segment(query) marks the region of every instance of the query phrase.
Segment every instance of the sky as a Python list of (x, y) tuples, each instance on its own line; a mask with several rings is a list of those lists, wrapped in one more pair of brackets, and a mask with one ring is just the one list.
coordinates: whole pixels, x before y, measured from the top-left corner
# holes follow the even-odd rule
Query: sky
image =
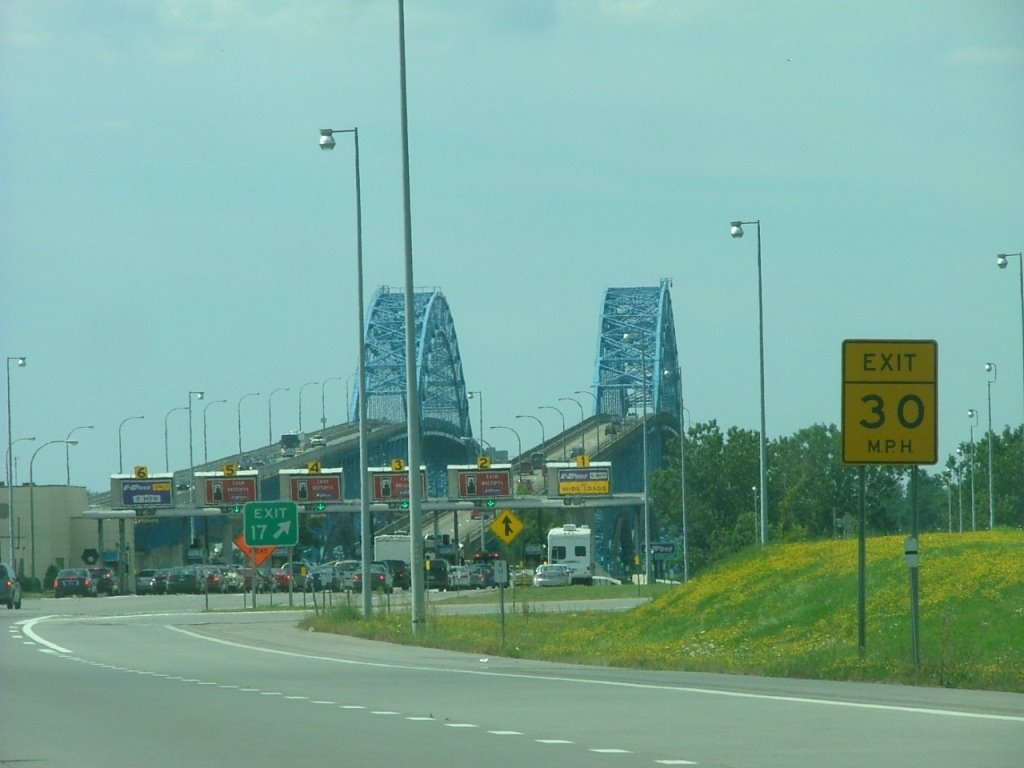
[[(1024, 421), (1021, 300), (1017, 257), (1000, 271), (995, 254), (1024, 251), (1024, 5), (1017, 0), (819, 2), (808, 0), (406, 0), (405, 19), (414, 283), (444, 292), (454, 320), (467, 388), (483, 392), (484, 423), (517, 429), (525, 450), (541, 441), (536, 415), (551, 436), (561, 429), (553, 405), (574, 425), (580, 411), (565, 401), (593, 385), (602, 301), (607, 287), (655, 286), (669, 277), (689, 418), (756, 430), (759, 424), (756, 236), (729, 237), (733, 219), (761, 221), (767, 435), (772, 439), (840, 420), (843, 339), (934, 339), (938, 344), (939, 463), (970, 437), (969, 407), (980, 411), (977, 440), (988, 426), (986, 361), (997, 363), (991, 414), (995, 430)], [(0, 350), (28, 359), (24, 369), (9, 362), (12, 436), (14, 452), (19, 482), (71, 483), (103, 491), (119, 468), (119, 436), (126, 472), (139, 463), (163, 471), (165, 428), (171, 468), (188, 467), (186, 407), (190, 391), (206, 392), (192, 411), (195, 461), (237, 452), (239, 411), (246, 451), (267, 444), (269, 392), (275, 433), (297, 428), (300, 390), (305, 431), (319, 425), (323, 393), (328, 424), (342, 422), (358, 350), (353, 157), (350, 137), (341, 135), (332, 154), (317, 149), (318, 129), (359, 127), (366, 302), (378, 286), (404, 287), (398, 4), (392, 0), (0, 0)], [(486, 429), (485, 440), (516, 453), (512, 432)], [(36, 450), (71, 433), (79, 442), (66, 454), (60, 444)], [(478, 402), (470, 402), (474, 432), (479, 424)]]

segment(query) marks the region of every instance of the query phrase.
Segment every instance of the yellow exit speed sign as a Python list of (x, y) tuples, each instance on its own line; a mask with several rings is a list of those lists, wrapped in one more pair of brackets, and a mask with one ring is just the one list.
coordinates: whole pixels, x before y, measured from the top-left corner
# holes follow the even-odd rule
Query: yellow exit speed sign
[(843, 382), (842, 407), (843, 461), (850, 464), (937, 464), (937, 342), (929, 340), (845, 340), (843, 344)]

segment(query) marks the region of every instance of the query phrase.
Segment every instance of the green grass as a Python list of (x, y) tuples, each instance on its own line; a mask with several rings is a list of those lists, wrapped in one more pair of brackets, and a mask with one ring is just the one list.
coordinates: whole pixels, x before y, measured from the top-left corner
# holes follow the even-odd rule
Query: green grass
[[(502, 643), (498, 616), (442, 616), (431, 603), (426, 626), (413, 636), (407, 610), (365, 618), (352, 606), (303, 620), (303, 626), (380, 640), (487, 654), (632, 668), (703, 671), (828, 679), (877, 681), (1024, 692), (1024, 531), (1003, 531), (959, 535), (932, 534), (921, 537), (920, 598), (921, 625), (920, 668), (915, 668), (911, 644), (909, 577), (904, 561), (902, 536), (868, 540), (866, 649), (862, 659), (858, 647), (856, 540), (780, 544), (747, 551), (684, 585), (651, 585), (652, 602), (628, 612), (581, 611), (548, 613), (530, 609), (542, 600), (637, 596), (637, 587), (516, 588), (516, 613), (511, 613), (511, 591), (506, 591), (505, 639)], [(498, 601), (495, 592), (454, 599)]]

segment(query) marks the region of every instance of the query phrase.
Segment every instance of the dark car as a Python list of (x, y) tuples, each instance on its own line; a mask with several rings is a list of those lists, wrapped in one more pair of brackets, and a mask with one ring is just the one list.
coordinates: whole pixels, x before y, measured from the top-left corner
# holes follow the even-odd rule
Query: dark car
[(170, 569), (167, 579), (166, 588), (167, 594), (201, 594), (205, 591), (204, 575), (198, 566), (179, 566)]
[(112, 596), (119, 593), (119, 587), (112, 569), (104, 567), (91, 567), (89, 570), (97, 586), (97, 593)]
[(197, 566), (205, 580), (204, 591), (212, 594), (219, 593), (223, 593), (227, 591), (227, 587), (224, 581), (221, 569), (216, 566), (205, 565), (201, 566)]
[(449, 569), (447, 561), (439, 558), (424, 560), (424, 581), (426, 589), (436, 589), (444, 591), (448, 590), (449, 586)]
[(137, 595), (154, 594), (154, 589), (156, 573), (156, 569), (145, 569), (138, 572), (135, 579), (135, 589)]
[(4, 563), (0, 563), (0, 604), (5, 604), (8, 609), (20, 609), (22, 604), (22, 589), (14, 569)]
[(384, 564), (391, 574), (392, 578), (393, 588), (407, 590), (411, 588), (411, 576), (409, 567), (407, 563), (401, 560), (393, 559), (387, 559), (385, 560), (375, 561)]
[(268, 570), (257, 568), (242, 567), (238, 569), (243, 577), (243, 589), (247, 592), (252, 592), (254, 588), (254, 579), (255, 581), (255, 591), (259, 593), (274, 591), (275, 581), (274, 577)]
[(160, 568), (162, 569), (157, 569), (154, 575), (152, 591), (153, 594), (167, 594), (167, 580), (170, 570), (169, 568)]
[(71, 595), (94, 597), (98, 595), (96, 584), (88, 568), (73, 568), (71, 569), (63, 569), (58, 572), (53, 585), (56, 598)]
[(312, 591), (323, 591), (328, 590), (334, 592), (342, 591), (341, 576), (335, 563), (328, 563), (322, 565), (316, 566), (310, 569), (305, 578), (305, 589), (307, 592)]
[(273, 568), (272, 573), (274, 584), (274, 590), (281, 592), (287, 592), (292, 589), (293, 575), (289, 571), (284, 568)]

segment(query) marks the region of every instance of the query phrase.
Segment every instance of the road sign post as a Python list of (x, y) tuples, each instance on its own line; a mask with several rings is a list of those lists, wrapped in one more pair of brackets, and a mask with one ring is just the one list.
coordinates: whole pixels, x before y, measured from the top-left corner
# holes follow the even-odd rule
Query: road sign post
[(245, 544), (250, 547), (292, 547), (298, 543), (298, 521), (297, 504), (291, 501), (246, 502), (243, 511), (243, 529)]

